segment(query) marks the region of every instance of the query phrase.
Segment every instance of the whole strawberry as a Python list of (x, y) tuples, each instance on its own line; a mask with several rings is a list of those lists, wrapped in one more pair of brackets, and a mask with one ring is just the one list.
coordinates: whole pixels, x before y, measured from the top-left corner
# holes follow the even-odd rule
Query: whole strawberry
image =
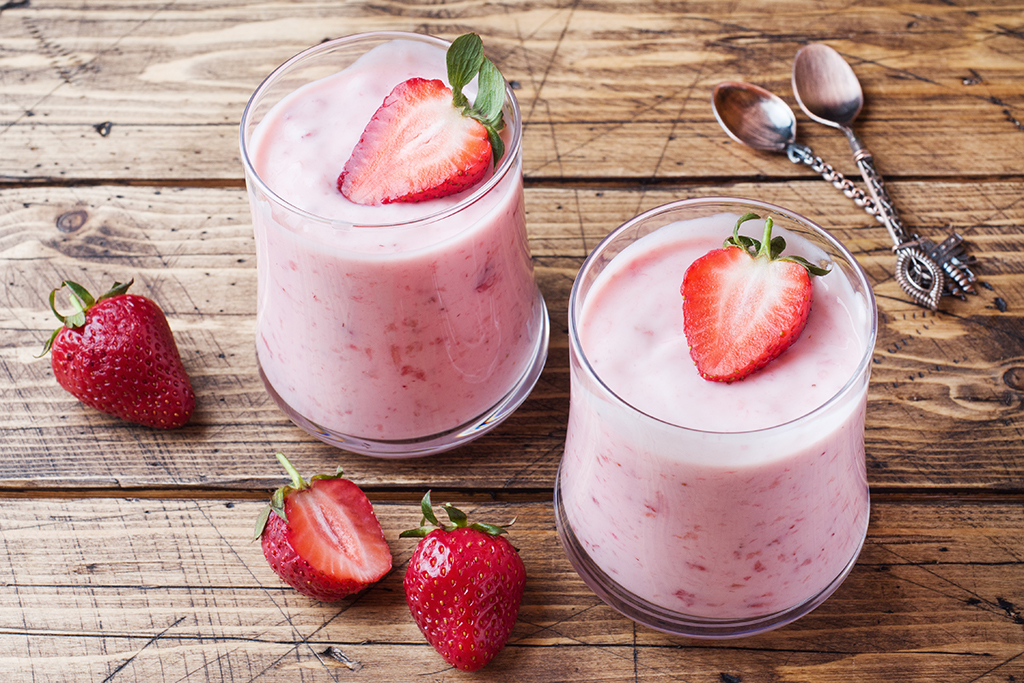
[[(195, 404), (195, 397), (164, 312), (147, 297), (125, 293), (134, 280), (124, 284), (115, 282), (111, 290), (95, 300), (83, 286), (65, 280), (59, 288), (51, 291), (49, 298), (50, 307), (63, 325), (54, 332), (44, 346), (42, 355), (52, 350), (51, 360), (54, 376), (60, 385), (85, 404), (103, 412), (129, 421), (156, 428), (173, 428), (182, 426), (191, 418)], [(75, 312), (65, 317), (55, 309), (55, 294), (66, 286)]]
[(811, 275), (826, 275), (829, 270), (813, 265), (800, 256), (780, 256), (787, 244), (781, 236), (772, 237), (773, 220), (770, 216), (765, 220), (762, 240), (740, 235), (739, 228), (743, 222), (761, 217), (749, 212), (737, 220), (731, 237), (725, 240), (723, 248), (714, 250), (694, 261), (686, 271), (681, 288), (685, 335), (690, 348), (690, 354), (701, 376), (710, 381), (729, 382), (743, 379), (768, 364), (795, 342), (806, 325), (812, 302)]
[(283, 454), (277, 453), (277, 457), (292, 479), (292, 484), (279, 488), (257, 518), (254, 539), (260, 539), (265, 558), (281, 579), (301, 593), (325, 602), (332, 602), (359, 591), (382, 579), (392, 569), (392, 558), (380, 524), (367, 497), (355, 483), (343, 478), (340, 466), (335, 475), (314, 475), (307, 484)]
[(401, 537), (422, 537), (413, 554), (404, 579), (406, 599), (414, 619), (428, 641), (448, 663), (463, 671), (474, 671), (484, 666), (504, 647), (516, 622), (525, 584), (525, 568), (517, 550), (501, 534), (506, 533), (505, 527), (478, 523), (469, 524), (466, 514), (446, 502), (443, 506), (451, 523), (443, 526), (433, 514), (429, 491), (422, 500), (423, 523), (421, 527), (402, 532)]

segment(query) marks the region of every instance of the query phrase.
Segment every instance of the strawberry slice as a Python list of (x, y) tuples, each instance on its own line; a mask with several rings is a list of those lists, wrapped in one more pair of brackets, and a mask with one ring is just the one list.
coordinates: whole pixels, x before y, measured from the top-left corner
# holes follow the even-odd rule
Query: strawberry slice
[(377, 580), (390, 569), (392, 560), (388, 545), (383, 538), (381, 527), (366, 496), (356, 484), (346, 479), (331, 478), (319, 480), (312, 488), (295, 494), (285, 503), (291, 530), (291, 543), (296, 552), (308, 563), (336, 581), (367, 585)]
[(684, 332), (690, 347), (690, 354), (701, 376), (710, 381), (731, 382), (743, 379), (764, 367), (794, 343), (806, 325), (812, 302), (811, 275), (826, 275), (829, 270), (814, 265), (799, 256), (779, 257), (786, 246), (784, 238), (771, 236), (773, 224), (771, 217), (766, 218), (762, 241), (739, 235), (739, 227), (744, 221), (761, 218), (751, 212), (739, 218), (730, 237), (721, 249), (714, 250), (694, 261), (686, 271), (681, 288), (683, 298)]
[(282, 453), (276, 456), (291, 476), (293, 485), (279, 488), (256, 521), (255, 538), (260, 539), (264, 554), (271, 567), (283, 580), (301, 593), (326, 602), (334, 601), (361, 590), (378, 581), (392, 569), (392, 557), (381, 527), (365, 494), (354, 482), (341, 478), (341, 469), (334, 475), (314, 475), (307, 484)]
[[(371, 118), (337, 180), (338, 190), (352, 202), (367, 205), (425, 201), (465, 191), (484, 178), (492, 161), (496, 165), (503, 155), (504, 146), (499, 134), (504, 125), (502, 109), (505, 102), (505, 82), (497, 68), (483, 54), (482, 41), (474, 34), (466, 34), (453, 41), (447, 55), (449, 87), (439, 80), (412, 78), (397, 85)], [(478, 76), (477, 100), (471, 105), (461, 89)]]

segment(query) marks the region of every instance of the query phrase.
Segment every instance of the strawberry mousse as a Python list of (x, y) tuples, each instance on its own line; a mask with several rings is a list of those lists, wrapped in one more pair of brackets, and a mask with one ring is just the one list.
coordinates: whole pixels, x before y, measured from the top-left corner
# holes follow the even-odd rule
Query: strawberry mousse
[[(866, 532), (869, 507), (864, 450), (866, 389), (875, 331), (874, 299), (861, 271), (841, 245), (797, 223), (797, 217), (773, 206), (736, 200), (692, 200), (626, 226), (599, 246), (579, 275), (570, 305), (571, 403), (567, 440), (557, 488), (560, 533), (573, 563), (599, 595), (632, 618), (662, 630), (694, 636), (725, 637), (749, 634), (786, 623), (815, 607), (836, 588), (855, 562)], [(829, 263), (829, 273), (813, 278), (813, 298), (806, 324), (791, 346), (760, 370), (737, 382), (715, 382), (702, 377), (690, 356), (679, 289), (691, 262), (720, 247), (741, 214), (750, 210), (775, 218), (775, 235), (784, 237), (790, 250), (816, 264)], [(742, 232), (760, 238), (764, 220), (750, 220)], [(797, 226), (806, 237), (785, 229)]]
[[(256, 346), (261, 372), (270, 393), (289, 416), (315, 436), (347, 449), (385, 457), (420, 455), (454, 447), (496, 425), (526, 398), (543, 365), (547, 347), (547, 312), (535, 282), (525, 228), (518, 107), (508, 90), (500, 139), (504, 152), (473, 187), (424, 201), (364, 204), (351, 201), (339, 189), (339, 177), (369, 124), (395, 87), (411, 79), (434, 79), (448, 83), (445, 41), (415, 34), (365, 34), (318, 45), (283, 65), (256, 91), (243, 119), (242, 142), (256, 240), (258, 280)], [(465, 88), (470, 101), (475, 93), (475, 81)]]

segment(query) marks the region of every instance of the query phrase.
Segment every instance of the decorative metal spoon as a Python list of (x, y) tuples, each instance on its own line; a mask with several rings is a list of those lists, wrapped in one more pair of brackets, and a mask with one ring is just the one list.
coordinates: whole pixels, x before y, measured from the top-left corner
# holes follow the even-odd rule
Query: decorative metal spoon
[[(816, 43), (801, 48), (795, 58), (792, 76), (793, 89), (800, 107), (812, 120), (841, 130), (847, 137), (856, 162), (894, 243), (894, 250), (897, 254), (896, 279), (903, 289), (920, 305), (936, 310), (942, 293), (961, 295), (965, 292), (977, 293), (972, 284), (976, 279), (966, 264), (969, 260), (963, 249), (961, 236), (954, 233), (939, 246), (906, 231), (886, 190), (871, 153), (850, 128), (863, 106), (863, 91), (852, 69), (838, 52), (824, 44)], [(953, 280), (947, 284), (946, 274)]]
[(712, 92), (712, 106), (715, 117), (725, 131), (733, 140), (759, 150), (786, 154), (793, 163), (802, 163), (809, 166), (879, 221), (885, 223), (873, 200), (848, 179), (813, 153), (809, 147), (795, 142), (797, 121), (793, 111), (782, 99), (765, 89), (752, 84), (730, 81), (718, 84)]

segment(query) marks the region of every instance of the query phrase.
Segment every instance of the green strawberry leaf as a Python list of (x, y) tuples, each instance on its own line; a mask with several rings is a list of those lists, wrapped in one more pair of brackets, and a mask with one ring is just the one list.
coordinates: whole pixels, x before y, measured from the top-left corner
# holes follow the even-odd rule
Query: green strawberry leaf
[(344, 473), (342, 466), (338, 466), (337, 471), (333, 474), (317, 474), (310, 477), (309, 482), (311, 484), (316, 481), (322, 480), (337, 479), (342, 478)]
[(441, 505), (447, 514), (452, 524), (441, 524), (433, 511), (429, 490), (421, 500), (421, 507), (423, 518), (419, 527), (403, 531), (399, 534), (399, 538), (422, 538), (439, 528), (448, 533), (456, 529), (468, 527), (490, 535), (495, 536), (507, 533), (506, 528), (514, 523), (515, 519), (504, 525), (497, 525), (476, 522), (469, 524), (467, 515), (450, 503), (445, 503)]
[[(286, 524), (288, 520), (285, 509), (286, 499), (291, 493), (307, 489), (309, 485), (283, 453), (278, 452), (274, 455), (287, 472), (292, 484), (286, 484), (280, 487), (272, 494), (270, 502), (257, 518), (256, 528), (258, 532), (256, 538), (261, 534), (271, 512), (276, 513)], [(323, 478), (334, 478), (329, 475), (316, 475), (310, 481)], [(341, 476), (343, 468), (339, 467), (336, 476)]]
[(492, 155), (494, 162), (494, 166), (497, 167), (499, 160), (503, 157), (505, 150), (504, 142), (496, 130), (492, 128), (488, 127), (487, 130), (492, 149)]
[(430, 491), (428, 491), (421, 501), (421, 507), (423, 518), (423, 525), (425, 526), (427, 522), (437, 527), (441, 526), (433, 511), (430, 495)]
[(824, 268), (817, 265), (813, 264), (803, 257), (797, 256), (787, 256), (778, 259), (782, 261), (788, 261), (796, 263), (805, 267), (811, 275), (820, 276), (826, 275), (830, 272), (830, 268)]
[[(97, 300), (93, 298), (89, 291), (79, 284), (69, 280), (64, 280), (59, 288), (51, 290), (49, 297), (49, 305), (54, 314), (63, 325), (55, 330), (44, 344), (44, 348), (37, 358), (40, 358), (50, 351), (57, 336), (63, 328), (78, 329), (86, 324), (88, 310), (100, 301), (124, 293), (133, 282), (132, 280), (125, 284), (115, 282), (113, 288)], [(56, 305), (56, 294), (65, 287), (69, 288), (69, 302), (73, 309), (72, 313), (65, 315), (58, 311)]]
[(786, 248), (786, 242), (784, 238), (780, 236), (776, 236), (771, 239), (770, 244), (770, 259), (777, 259)]
[(285, 500), (288, 494), (295, 490), (292, 487), (285, 485), (276, 490), (272, 496), (271, 501), (268, 507), (280, 517), (283, 521), (288, 522), (287, 516), (285, 510)]
[(116, 281), (110, 290), (99, 297), (96, 301), (96, 304), (104, 300), (118, 296), (126, 293), (128, 289), (133, 285), (135, 279), (131, 279), (126, 283), (121, 283)]
[(811, 276), (822, 276), (829, 273), (831, 269), (813, 264), (803, 257), (797, 256), (780, 256), (787, 246), (785, 239), (780, 236), (771, 237), (774, 224), (772, 217), (766, 218), (763, 236), (761, 240), (739, 234), (740, 225), (748, 220), (760, 219), (759, 215), (752, 213), (747, 213), (740, 217), (734, 226), (733, 235), (725, 240), (723, 247), (737, 246), (743, 249), (754, 258), (765, 258), (769, 260), (789, 261), (805, 267)]
[(254, 528), (254, 535), (253, 540), (255, 541), (260, 539), (271, 514), (272, 510), (270, 505), (265, 505), (257, 517)]
[(67, 286), (71, 292), (70, 296), (72, 305), (75, 307), (76, 311), (81, 311), (83, 312), (95, 304), (95, 300), (87, 290), (76, 282), (66, 280), (62, 282), (62, 287)]
[(47, 354), (52, 348), (54, 342), (57, 336), (60, 332), (63, 327), (55, 329), (44, 345), (42, 352), (38, 355), (34, 357), (41, 358)]
[(472, 528), (492, 536), (496, 536), (508, 533), (506, 528), (503, 526), (476, 522), (468, 526)]
[(444, 503), (442, 506), (446, 512), (450, 521), (457, 527), (464, 527), (468, 525), (468, 517), (464, 512), (449, 503)]
[[(62, 290), (66, 285), (69, 289), (69, 300), (74, 312), (70, 315), (63, 318), (65, 326), (71, 328), (78, 328), (84, 326), (86, 322), (86, 311), (95, 304), (95, 300), (87, 290), (77, 283), (70, 281), (63, 281), (61, 287)], [(51, 294), (51, 308), (53, 308), (53, 297), (57, 290), (54, 290)], [(58, 313), (58, 318), (62, 317)]]
[(461, 109), (468, 107), (468, 101), (462, 92), (462, 88), (469, 84), (478, 73), (484, 60), (482, 41), (478, 35), (470, 33), (458, 37), (452, 43), (447, 52), (446, 61), (449, 81), (453, 91), (455, 106)]
[[(495, 169), (505, 152), (505, 146), (498, 133), (504, 128), (503, 109), (506, 102), (506, 82), (497, 67), (484, 56), (482, 41), (478, 35), (471, 33), (460, 36), (453, 41), (446, 55), (448, 79), (453, 91), (453, 104), (466, 116), (477, 120), (485, 127), (492, 150), (492, 158)], [(470, 104), (462, 89), (478, 76), (478, 91), (474, 103)]]
[(478, 91), (473, 108), (477, 113), (481, 122), (498, 130), (503, 126), (503, 115), (502, 110), (505, 104), (506, 94), (505, 82), (496, 66), (488, 59), (484, 59), (479, 71)]

